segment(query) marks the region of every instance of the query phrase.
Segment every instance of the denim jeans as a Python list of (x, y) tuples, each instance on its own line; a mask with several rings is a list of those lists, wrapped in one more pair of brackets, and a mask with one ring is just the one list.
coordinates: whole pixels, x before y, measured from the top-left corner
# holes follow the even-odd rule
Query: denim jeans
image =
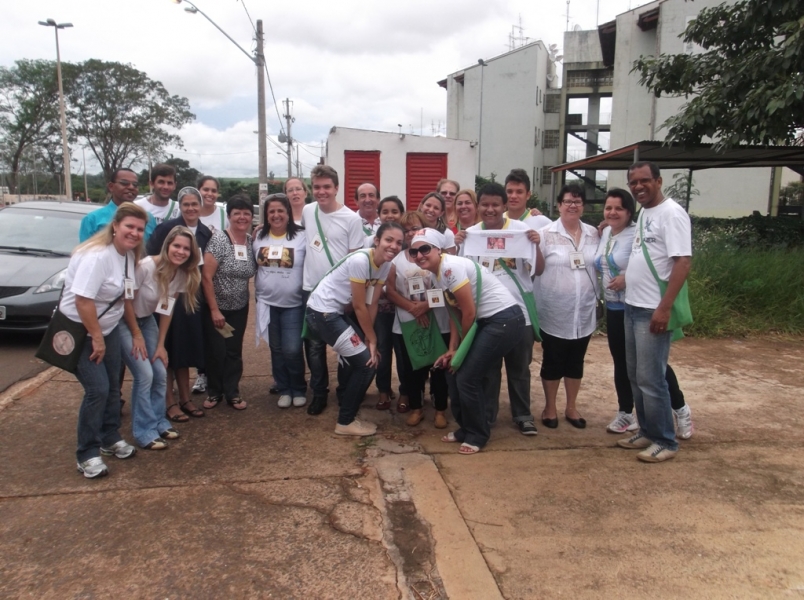
[(272, 372), (280, 395), (290, 395), (294, 397), (306, 395), (305, 369), (301, 334), (304, 311), (304, 306), (286, 308), (270, 306), (269, 343), (271, 354)]
[(132, 432), (135, 439), (140, 446), (144, 447), (151, 442), (159, 439), (159, 435), (172, 427), (166, 417), (165, 397), (166, 393), (166, 368), (161, 360), (152, 362), (158, 343), (159, 329), (154, 315), (143, 318), (138, 318), (137, 323), (144, 337), (148, 358), (144, 359), (132, 356), (133, 338), (127, 325), (123, 320), (119, 325), (122, 358), (133, 377), (131, 404), (132, 418)]
[[(339, 357), (339, 375), (338, 398), (340, 407), (337, 423), (343, 425), (348, 425), (354, 420), (365, 395), (375, 374), (375, 369), (366, 365), (370, 358), (370, 352), (366, 349), (356, 355), (348, 357)], [(308, 307), (307, 312), (307, 321), (309, 328), (319, 336), (327, 344), (334, 345), (341, 334), (351, 325), (343, 315), (336, 313), (321, 313)], [(356, 332), (360, 335), (360, 331), (355, 327)]]
[[(327, 360), (326, 342), (322, 340), (312, 340), (304, 339), (304, 348), (307, 365), (310, 371), (310, 387), (315, 396), (327, 396), (329, 389), (329, 374)], [(310, 295), (310, 291), (303, 291), (302, 296), (303, 306), (306, 306), (308, 300)]]
[(113, 445), (122, 439), (120, 432), (120, 388), (121, 352), (119, 328), (117, 327), (104, 337), (106, 349), (104, 358), (99, 365), (89, 359), (93, 351), (92, 339), (88, 337), (77, 367), (76, 376), (84, 389), (84, 396), (79, 410), (77, 430), (77, 461), (82, 462), (100, 455), (100, 447)]
[(530, 365), (532, 361), (534, 338), (533, 329), (530, 325), (523, 328), (521, 341), (505, 354), (498, 357), (493, 362), (484, 380), (484, 389), (488, 402), (488, 419), (491, 424), (495, 423), (498, 415), (503, 361), (506, 371), (511, 412), (514, 423), (520, 423), (534, 420), (530, 407), (531, 381)]
[(672, 333), (655, 334), (650, 332), (650, 323), (654, 310), (645, 308), (636, 307), (626, 304), (625, 311), (625, 340), (627, 365), (636, 411), (641, 433), (653, 442), (673, 451), (678, 449), (671, 406), (670, 396), (666, 379), (666, 371)]
[(377, 344), (381, 359), (377, 368), (376, 379), (376, 385), (379, 392), (390, 393), (391, 391), (393, 340), (392, 328), (395, 317), (395, 313), (378, 313), (374, 324), (374, 328), (377, 339)]
[(522, 333), (525, 327), (525, 319), (520, 307), (516, 305), (505, 309), (487, 318), (479, 319), (476, 335), (471, 347), (461, 367), (455, 374), (447, 373), (453, 415), (460, 428), (454, 434), (458, 441), (481, 447), (485, 446), (490, 436), (490, 426), (488, 420), (488, 407), (489, 403), (483, 383), (498, 357), (507, 355), (516, 345), (521, 343)]
[(243, 370), (242, 352), (243, 340), (248, 318), (249, 303), (239, 310), (220, 310), (226, 321), (234, 330), (230, 338), (223, 338), (214, 327), (209, 307), (204, 305), (205, 360), (208, 382), (207, 386), (209, 398), (223, 397), (229, 401), (240, 397), (239, 385)]

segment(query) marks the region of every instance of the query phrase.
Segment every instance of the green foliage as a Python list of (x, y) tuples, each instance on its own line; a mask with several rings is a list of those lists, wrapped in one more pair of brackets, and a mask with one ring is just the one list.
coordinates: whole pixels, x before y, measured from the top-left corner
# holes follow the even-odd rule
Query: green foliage
[(700, 192), (694, 186), (693, 176), (691, 171), (684, 173), (675, 173), (673, 176), (674, 183), (664, 188), (664, 195), (674, 199), (685, 208), (689, 212), (689, 202), (695, 196), (699, 196)]
[(635, 62), (633, 70), (639, 73), (641, 83), (656, 95), (684, 97), (689, 100), (677, 114), (669, 118), (663, 125), (667, 130), (666, 141), (698, 145), (704, 136), (716, 139), (716, 148), (730, 147), (743, 143), (770, 145), (797, 142), (798, 130), (804, 126), (804, 11), (800, 0), (742, 0), (733, 4), (702, 9), (695, 20), (691, 21), (682, 37), (685, 42), (694, 42), (703, 48), (703, 53), (653, 56), (643, 56)]
[(496, 173), (492, 172), (489, 179), (476, 174), (475, 181), (475, 192), (478, 193), (481, 188), (486, 184), (496, 182)]
[(798, 181), (790, 184), (784, 187), (780, 190), (780, 205), (785, 206), (800, 206), (804, 205), (804, 182)]
[(804, 247), (804, 222), (799, 219), (787, 217), (773, 217), (760, 215), (756, 213), (752, 216), (735, 219), (723, 219), (707, 217), (691, 217), (694, 235), (693, 240), (697, 251), (697, 246), (707, 243), (710, 239), (727, 240), (737, 249), (788, 249)]
[[(171, 156), (170, 158), (165, 160), (164, 164), (172, 166), (176, 169), (176, 191), (180, 190), (185, 187), (195, 187), (199, 178), (202, 174), (196, 169), (191, 167), (189, 161)], [(150, 181), (148, 169), (143, 169), (138, 176), (138, 180), (140, 187), (149, 188)]]

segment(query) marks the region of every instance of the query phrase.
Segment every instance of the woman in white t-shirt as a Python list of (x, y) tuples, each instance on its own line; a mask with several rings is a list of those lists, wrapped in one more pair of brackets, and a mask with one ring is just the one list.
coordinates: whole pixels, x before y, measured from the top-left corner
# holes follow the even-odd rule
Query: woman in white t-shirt
[(132, 432), (138, 444), (144, 449), (161, 450), (168, 448), (164, 439), (176, 439), (180, 434), (171, 427), (166, 415), (166, 373), (168, 358), (164, 343), (179, 294), (184, 294), (185, 310), (193, 313), (197, 306), (196, 294), (200, 285), (200, 274), (198, 267), (200, 256), (195, 237), (190, 229), (177, 225), (166, 236), (159, 255), (146, 257), (139, 262), (136, 269), (136, 294), (134, 299), (126, 301), (125, 318), (120, 327), (123, 358), (133, 377), (132, 394)]
[[(435, 230), (427, 228), (417, 232), (411, 243), (410, 255), (420, 267), (434, 274), (436, 290), (441, 290), (443, 295), (430, 292), (429, 305), (446, 303), (457, 314), (451, 324), (451, 333), (448, 351), (436, 361), (434, 368), (449, 369), (462, 337), (477, 322), (476, 333), (463, 363), (457, 372), (447, 374), (453, 414), (460, 428), (443, 437), (443, 442), (461, 442), (459, 453), (464, 454), (475, 454), (487, 443), (490, 436), (490, 427), (487, 416), (488, 399), (485, 394), (483, 382), (489, 370), (500, 356), (507, 354), (521, 339), (526, 320), (516, 300), (502, 283), (493, 275), (469, 259), (443, 254), (444, 236)], [(459, 330), (455, 320), (461, 324)]]
[(303, 268), (306, 250), (306, 239), (304, 230), (292, 220), (292, 209), (286, 194), (271, 194), (264, 203), (262, 227), (253, 240), (253, 251), (257, 265), (255, 284), (257, 320), (257, 336), (268, 340), (271, 351), (272, 372), (279, 397), (278, 406), (282, 408), (306, 406), (306, 395), (305, 368), (301, 335), (304, 313), (302, 298), (302, 286)]
[[(348, 255), (327, 272), (311, 292), (307, 305), (306, 321), (310, 331), (332, 347), (340, 356), (337, 393), (340, 406), (335, 433), (339, 435), (369, 436), (376, 433), (376, 425), (362, 422), (355, 417), (380, 360), (377, 348), (377, 337), (373, 327), (381, 291), (392, 261), (401, 249), (404, 235), (402, 227), (398, 223), (391, 222), (380, 225), (375, 237), (375, 247), (369, 250), (358, 250)], [(352, 311), (352, 315), (347, 318), (346, 313)]]
[(449, 254), (456, 254), (457, 250), (454, 238), (454, 233), (449, 229), (444, 221), (444, 217), (446, 209), (446, 202), (444, 197), (438, 192), (431, 192), (424, 197), (419, 205), (417, 210), (422, 216), (426, 227), (434, 229), (441, 233), (445, 239), (445, 246), (444, 251)]
[(121, 351), (119, 323), (124, 313), (124, 296), (134, 296), (135, 269), (138, 257), (144, 253), (143, 238), (148, 216), (144, 209), (126, 201), (118, 207), (111, 222), (100, 231), (75, 249), (67, 270), (59, 311), (70, 320), (83, 323), (88, 333), (75, 375), (85, 390), (78, 416), (77, 439), (77, 470), (87, 478), (106, 476), (109, 472), (100, 454), (124, 459), (134, 455), (137, 449), (123, 440), (120, 434), (120, 393)]
[(219, 182), (215, 177), (209, 176), (202, 176), (198, 181), (196, 187), (200, 192), (203, 203), (199, 216), (199, 220), (213, 232), (218, 231), (224, 231), (229, 225), (229, 221), (224, 207), (218, 205), (217, 201), (219, 197)]

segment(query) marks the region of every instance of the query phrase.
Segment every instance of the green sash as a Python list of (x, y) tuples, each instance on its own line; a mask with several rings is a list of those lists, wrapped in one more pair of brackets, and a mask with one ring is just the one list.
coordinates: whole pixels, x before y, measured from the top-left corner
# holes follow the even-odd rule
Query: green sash
[[(463, 338), (451, 361), (451, 367), (455, 372), (460, 368), (470, 349), (477, 330), (477, 318), (476, 318), (470, 329)], [(475, 302), (477, 315), (482, 287), (482, 274), (479, 265), (473, 262), (477, 275), (477, 285)], [(453, 312), (450, 309), (450, 315), (455, 322), (457, 326), (459, 333), (462, 333), (460, 324)]]

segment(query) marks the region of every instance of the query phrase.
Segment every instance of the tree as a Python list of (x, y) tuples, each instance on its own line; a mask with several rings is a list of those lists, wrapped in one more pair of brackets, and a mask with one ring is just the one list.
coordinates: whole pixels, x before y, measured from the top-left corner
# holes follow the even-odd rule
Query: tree
[[(185, 187), (195, 187), (199, 178), (202, 174), (196, 169), (191, 167), (189, 161), (171, 156), (171, 157), (163, 161), (166, 164), (172, 166), (176, 169), (176, 191), (180, 190)], [(141, 187), (148, 187), (150, 182), (148, 169), (143, 169), (138, 176), (138, 182)]]
[[(0, 160), (10, 172), (7, 179), (11, 194), (16, 192), (21, 164), (25, 156), (31, 156), (45, 146), (51, 147), (60, 145), (58, 101), (58, 90), (55, 61), (21, 59), (10, 68), (0, 67)], [(46, 155), (38, 155), (37, 161), (46, 162)]]
[(694, 186), (692, 170), (690, 170), (685, 173), (675, 173), (673, 176), (673, 183), (664, 189), (664, 195), (677, 201), (685, 203), (685, 210), (689, 213), (689, 203), (693, 196), (699, 196), (700, 192)]
[(640, 82), (656, 95), (684, 97), (689, 100), (676, 115), (666, 120), (663, 125), (667, 130), (666, 141), (697, 145), (704, 136), (715, 139), (715, 148), (722, 149), (744, 143), (768, 145), (801, 143), (796, 132), (804, 126), (804, 13), (800, 0), (742, 0), (733, 4), (702, 9), (682, 35), (684, 42), (697, 44), (704, 50), (700, 53), (642, 57), (633, 64), (640, 77)]
[(98, 160), (107, 179), (119, 168), (131, 166), (147, 156), (162, 153), (167, 146), (182, 147), (181, 137), (164, 129), (168, 127), (179, 129), (196, 117), (189, 111), (189, 103), (186, 98), (169, 94), (161, 83), (150, 79), (146, 74), (127, 64), (91, 59), (76, 65), (63, 63), (70, 127), (76, 137), (83, 138)]

